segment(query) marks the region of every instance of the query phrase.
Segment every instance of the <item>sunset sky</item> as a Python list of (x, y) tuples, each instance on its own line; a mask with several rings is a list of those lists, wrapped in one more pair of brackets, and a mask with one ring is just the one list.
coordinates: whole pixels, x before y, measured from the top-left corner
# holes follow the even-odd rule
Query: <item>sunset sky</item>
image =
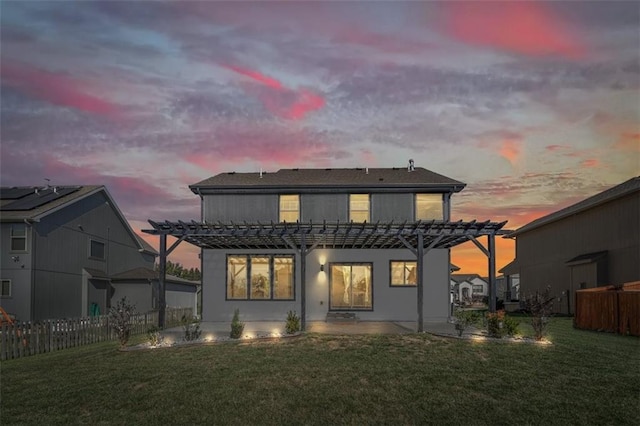
[[(1, 182), (2, 186), (57, 184), (105, 184), (136, 232), (149, 227), (146, 220), (200, 219), (199, 200), (187, 186), (223, 171), (241, 172), (299, 167), (405, 167), (410, 157), (416, 165), (467, 183), (467, 188), (453, 198), (452, 219), (508, 221), (509, 230), (640, 174), (640, 3), (634, 1), (490, 2), (189, 2), (107, 1), (66, 2), (1, 1)], [(486, 274), (486, 258), (470, 243), (453, 250), (452, 259), (464, 272)], [(171, 258), (188, 266), (199, 266), (198, 249), (183, 243)], [(497, 267), (514, 259), (513, 242), (499, 238)], [(155, 248), (156, 239), (143, 235)]]

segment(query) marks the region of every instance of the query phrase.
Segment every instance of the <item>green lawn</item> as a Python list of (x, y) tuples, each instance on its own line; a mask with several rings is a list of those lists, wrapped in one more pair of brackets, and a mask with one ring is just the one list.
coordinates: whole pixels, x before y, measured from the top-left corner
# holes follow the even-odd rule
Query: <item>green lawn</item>
[(277, 341), (263, 341), (169, 348), (147, 351), (120, 352), (114, 343), (100, 344), (5, 362), (1, 366), (1, 424), (164, 424), (168, 425), (219, 424), (494, 424), (640, 424), (640, 342), (638, 338), (574, 330), (569, 319), (555, 319), (550, 330), (551, 346), (447, 339), (415, 334), (387, 336), (339, 336), (309, 335)]

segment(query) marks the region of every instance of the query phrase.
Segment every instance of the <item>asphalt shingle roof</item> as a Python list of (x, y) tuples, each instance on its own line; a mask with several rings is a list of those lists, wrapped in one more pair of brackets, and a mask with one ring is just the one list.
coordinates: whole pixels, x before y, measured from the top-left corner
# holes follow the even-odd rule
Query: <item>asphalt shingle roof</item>
[[(140, 267), (112, 275), (111, 278), (114, 281), (143, 280), (155, 280), (159, 279), (159, 274), (157, 271), (144, 267)], [(174, 283), (185, 284), (196, 286), (200, 284), (198, 281), (193, 281), (170, 275), (166, 275), (166, 281)]]
[(233, 172), (221, 173), (190, 186), (194, 192), (198, 188), (218, 188), (223, 187), (232, 188), (273, 187), (330, 187), (351, 186), (376, 187), (387, 186), (391, 187), (400, 185), (413, 186), (454, 186), (461, 190), (466, 184), (417, 166), (414, 171), (409, 172), (406, 168), (354, 168), (350, 169), (342, 168), (312, 169), (283, 169), (270, 173), (254, 173), (239, 173)]

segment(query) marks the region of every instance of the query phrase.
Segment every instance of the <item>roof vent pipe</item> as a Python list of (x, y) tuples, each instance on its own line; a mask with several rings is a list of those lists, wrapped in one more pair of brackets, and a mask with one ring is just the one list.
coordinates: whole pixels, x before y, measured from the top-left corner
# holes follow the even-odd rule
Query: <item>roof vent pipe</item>
[(415, 171), (414, 161), (413, 159), (409, 159), (408, 170), (410, 172)]
[(261, 167), (260, 169), (259, 178), (262, 178), (263, 176), (263, 171)]
[(365, 169), (367, 175), (368, 173), (369, 175), (369, 171), (368, 167)]

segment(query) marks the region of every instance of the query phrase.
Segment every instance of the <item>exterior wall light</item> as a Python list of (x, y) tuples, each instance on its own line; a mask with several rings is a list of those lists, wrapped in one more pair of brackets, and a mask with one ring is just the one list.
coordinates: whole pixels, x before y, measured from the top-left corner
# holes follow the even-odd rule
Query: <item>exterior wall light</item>
[(320, 271), (323, 272), (324, 272), (325, 266), (324, 264), (320, 264)]

